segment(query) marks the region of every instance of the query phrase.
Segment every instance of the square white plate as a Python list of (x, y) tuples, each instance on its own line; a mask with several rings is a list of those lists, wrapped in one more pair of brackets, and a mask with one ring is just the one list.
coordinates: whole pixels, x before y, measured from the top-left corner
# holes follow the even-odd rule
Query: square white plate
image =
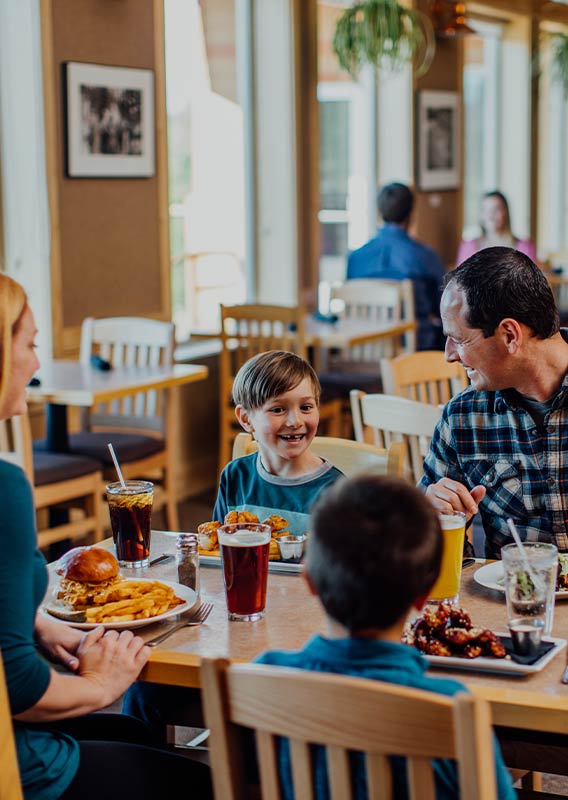
[[(549, 637), (543, 637), (542, 641), (554, 643), (553, 647), (533, 664), (529, 665), (516, 662), (509, 657), (499, 659), (482, 656), (474, 659), (455, 657), (424, 656), (433, 667), (456, 670), (477, 671), (522, 676), (541, 671), (560, 651), (564, 649), (567, 643), (565, 639)], [(496, 636), (508, 638), (508, 634), (496, 632)]]

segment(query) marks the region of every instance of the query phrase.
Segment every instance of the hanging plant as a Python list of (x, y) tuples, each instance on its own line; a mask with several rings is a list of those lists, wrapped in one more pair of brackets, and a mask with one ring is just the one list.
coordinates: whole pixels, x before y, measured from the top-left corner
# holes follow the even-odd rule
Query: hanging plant
[(414, 60), (416, 64), (416, 75), (423, 75), (431, 65), (435, 49), (434, 31), (430, 20), (420, 12), (403, 6), (395, 0), (363, 0), (346, 9), (337, 22), (333, 43), (333, 48), (341, 66), (356, 78), (363, 64), (370, 64), (379, 69), (397, 70)]
[(552, 40), (552, 60), (553, 78), (561, 83), (566, 94), (568, 94), (568, 35), (558, 33), (553, 35)]

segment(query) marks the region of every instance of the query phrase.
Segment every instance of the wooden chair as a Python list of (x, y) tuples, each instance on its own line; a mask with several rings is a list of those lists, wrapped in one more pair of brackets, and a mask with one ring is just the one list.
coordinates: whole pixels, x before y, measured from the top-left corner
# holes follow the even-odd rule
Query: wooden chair
[[(372, 342), (362, 343), (336, 353), (330, 360), (330, 368), (325, 370), (320, 376), (324, 396), (339, 399), (342, 406), (342, 424), (341, 435), (349, 438), (352, 434), (352, 422), (349, 401), (349, 391), (355, 388), (371, 393), (381, 392), (382, 386), (379, 365), (381, 358), (391, 358), (401, 353), (410, 353), (416, 350), (416, 331), (411, 331)], [(357, 279), (330, 286), (330, 308), (346, 320), (370, 320), (385, 324), (415, 321), (413, 285), (410, 280)]]
[[(106, 482), (116, 480), (116, 473), (107, 445), (111, 439), (125, 479), (150, 478), (155, 484), (154, 508), (165, 507), (167, 528), (178, 531), (179, 524), (173, 477), (174, 469), (172, 450), (172, 405), (168, 401), (168, 391), (150, 391), (110, 402), (87, 411), (83, 418), (83, 431), (70, 435), (70, 448), (72, 452), (92, 456), (103, 464), (103, 477)], [(115, 365), (134, 366), (157, 366), (173, 363), (174, 335), (174, 323), (134, 317), (118, 317), (101, 319), (87, 318), (82, 324), (80, 361), (88, 366), (92, 355), (97, 355)]]
[(69, 510), (78, 509), (81, 515), (72, 515), (68, 522), (50, 527), (40, 527), (43, 514), (38, 514), (38, 545), (42, 548), (59, 541), (89, 536), (96, 542), (103, 539), (103, 525), (101, 515), (101, 493), (102, 475), (100, 463), (88, 457), (39, 451), (33, 452), (29, 416), (23, 415), (0, 421), (0, 458), (20, 466), (25, 472), (33, 488), (35, 508), (39, 512), (59, 506)]
[(401, 396), (433, 405), (444, 404), (454, 395), (469, 385), (464, 368), (456, 362), (452, 363), (447, 362), (442, 351), (422, 351), (408, 355), (403, 354), (393, 359), (381, 359), (381, 370), (383, 386), (383, 391), (388, 394)]
[[(388, 448), (380, 448), (371, 444), (333, 437), (315, 437), (311, 446), (312, 451), (329, 461), (347, 476), (362, 472), (371, 472), (377, 474), (403, 477), (405, 468), (405, 445), (401, 442), (392, 442)], [(258, 450), (258, 445), (251, 435), (243, 432), (237, 435), (234, 442), (233, 451), (233, 459), (248, 455)]]
[[(222, 348), (220, 356), (219, 473), (231, 458), (231, 451), (234, 438), (241, 429), (235, 417), (231, 396), (233, 379), (240, 368), (250, 357), (269, 350), (288, 350), (307, 358), (304, 333), (304, 313), (302, 308), (270, 305), (247, 304), (234, 306), (220, 306), (221, 316), (221, 336)], [(330, 435), (339, 432), (341, 410), (340, 402), (323, 403), (320, 408), (320, 418)]]
[(0, 653), (0, 797), (4, 800), (23, 800), (23, 795), (14, 739), (12, 718), (6, 686), (3, 662)]
[(382, 394), (367, 394), (353, 389), (350, 394), (353, 422), (356, 441), (367, 442), (379, 447), (389, 447), (393, 441), (404, 442), (406, 450), (407, 478), (414, 483), (418, 483), (423, 474), (423, 460), (427, 453), (434, 429), (441, 413), (441, 407), (427, 404), (405, 398)]
[(313, 798), (314, 761), (310, 746), (316, 744), (325, 746), (331, 796), (342, 800), (353, 797), (350, 752), (362, 752), (365, 757), (369, 800), (393, 800), (393, 791), (389, 755), (406, 756), (410, 800), (435, 800), (435, 791), (431, 759), (455, 759), (460, 777), (460, 797), (464, 800), (493, 800), (497, 797), (490, 709), (486, 702), (463, 692), (451, 697), (366, 679), (262, 665), (232, 664), (223, 659), (203, 659), (201, 667), (201, 682), (206, 722), (211, 731), (210, 748), (215, 800), (241, 800), (254, 796), (246, 782), (245, 734), (252, 729), (255, 733), (260, 782), (260, 797), (272, 800), (282, 797), (278, 767), (278, 737), (286, 737), (289, 743), (295, 798)]
[[(330, 302), (331, 307), (339, 303), (342, 309), (337, 312), (347, 319), (365, 319), (385, 323), (391, 323), (415, 320), (414, 298), (412, 282), (408, 279), (400, 281), (381, 279), (354, 279), (331, 287)], [(376, 365), (381, 357), (393, 357), (401, 352), (413, 353), (416, 349), (416, 334), (414, 330), (404, 334), (404, 342), (400, 337), (354, 347), (349, 354), (349, 361)]]

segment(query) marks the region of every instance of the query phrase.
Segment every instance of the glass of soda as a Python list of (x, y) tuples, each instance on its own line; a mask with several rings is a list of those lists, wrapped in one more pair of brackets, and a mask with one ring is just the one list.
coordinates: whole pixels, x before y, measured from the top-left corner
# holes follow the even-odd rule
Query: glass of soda
[(124, 485), (120, 482), (110, 483), (106, 488), (113, 538), (119, 563), (123, 567), (148, 567), (150, 550), (151, 515), (153, 499), (153, 482), (137, 480), (127, 480)]
[(229, 620), (254, 621), (262, 618), (265, 612), (267, 581), (271, 532), (270, 526), (258, 523), (235, 523), (221, 526), (218, 530), (218, 538), (220, 547)]

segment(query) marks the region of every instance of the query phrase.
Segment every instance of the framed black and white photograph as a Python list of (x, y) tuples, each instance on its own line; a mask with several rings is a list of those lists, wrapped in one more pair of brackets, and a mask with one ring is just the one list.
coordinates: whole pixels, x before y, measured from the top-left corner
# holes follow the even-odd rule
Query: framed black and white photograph
[(421, 191), (455, 189), (459, 187), (460, 179), (460, 144), (459, 93), (451, 91), (420, 91), (418, 99), (418, 186)]
[(68, 177), (152, 177), (155, 171), (154, 110), (154, 76), (151, 70), (68, 62), (65, 66), (66, 112), (66, 169)]

